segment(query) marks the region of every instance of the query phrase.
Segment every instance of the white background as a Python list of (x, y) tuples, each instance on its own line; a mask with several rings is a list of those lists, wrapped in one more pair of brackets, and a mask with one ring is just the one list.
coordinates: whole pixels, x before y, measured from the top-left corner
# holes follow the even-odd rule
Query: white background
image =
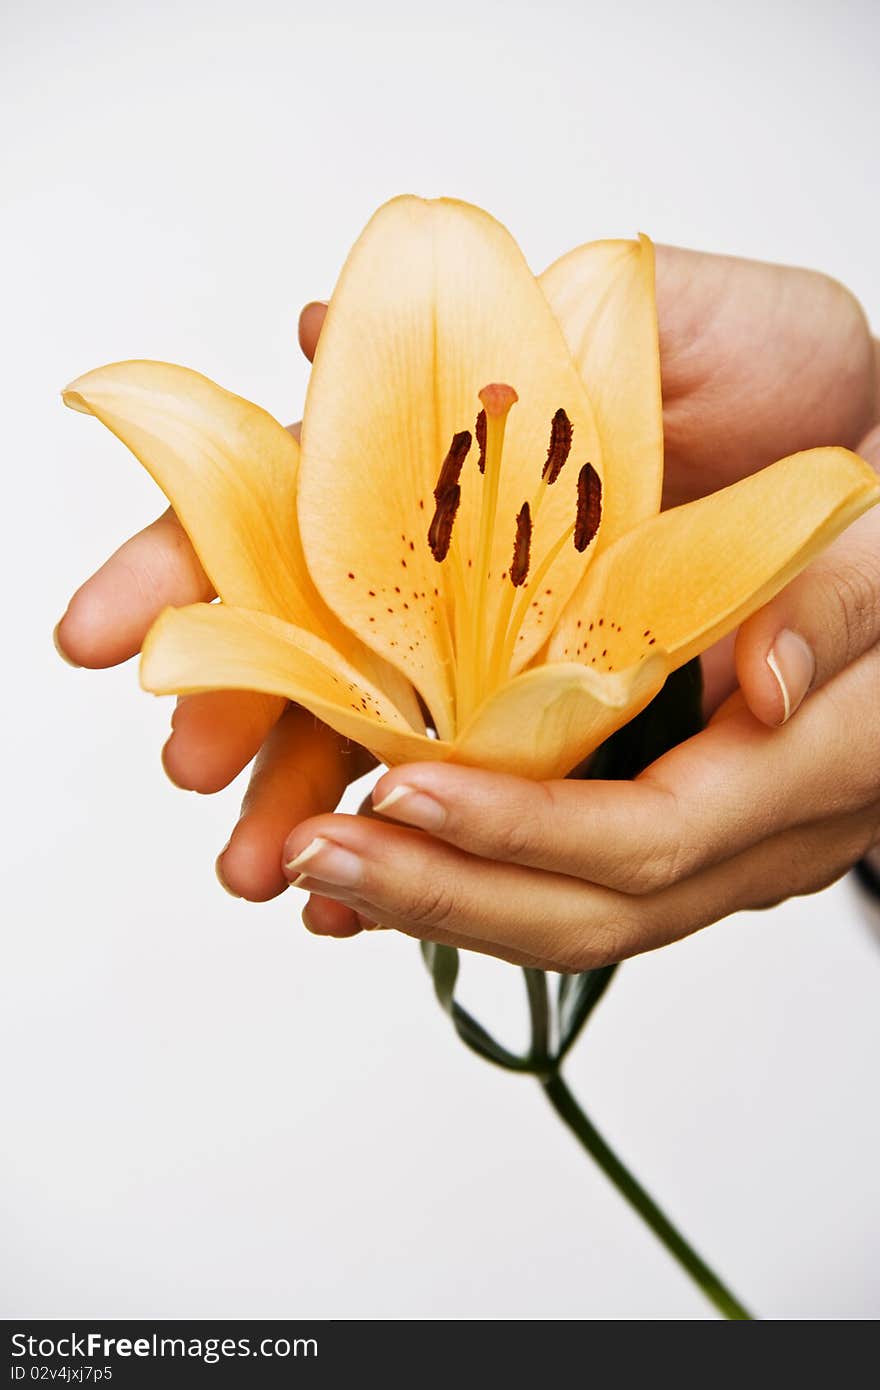
[[(5, 820), (0, 1043), (3, 1117), (0, 1312), (7, 1316), (239, 1316), (703, 1318), (711, 1312), (560, 1128), (533, 1083), (499, 1074), (463, 1050), (434, 1003), (414, 944), (388, 934), (341, 943), (310, 938), (298, 923), (298, 894), (256, 908), (225, 897), (211, 873), (242, 788), (209, 800), (172, 790), (157, 764), (169, 707), (138, 692), (133, 665), (105, 675), (71, 671), (56, 661), (49, 635), (74, 585), (160, 506), (152, 485), (100, 426), (61, 410), (56, 391), (80, 371), (123, 356), (162, 357), (195, 366), (289, 420), (297, 415), (306, 376), (294, 343), (298, 305), (329, 290), (348, 247), (375, 206), (396, 192), (448, 193), (483, 203), (512, 227), (536, 269), (579, 240), (646, 230), (659, 240), (819, 266), (848, 281), (878, 320), (876, 7), (870, 2), (598, 5), (589, 0), (324, 3), (15, 0), (3, 18), (2, 311)], [(740, 1294), (768, 1318), (860, 1318), (877, 1316), (880, 941), (850, 883), (767, 915), (743, 916), (624, 968), (569, 1067), (572, 1081), (601, 1127)], [(516, 971), (468, 962), (468, 994), (515, 1040), (524, 1008)]]

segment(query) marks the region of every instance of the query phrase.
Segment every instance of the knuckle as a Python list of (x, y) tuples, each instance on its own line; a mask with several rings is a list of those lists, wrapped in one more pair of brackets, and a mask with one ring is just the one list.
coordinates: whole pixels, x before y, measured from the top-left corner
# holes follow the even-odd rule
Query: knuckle
[(427, 877), (421, 882), (413, 885), (410, 893), (401, 913), (406, 920), (422, 928), (439, 929), (448, 924), (453, 910), (453, 902), (444, 884)]
[(630, 869), (630, 876), (626, 891), (638, 896), (645, 896), (662, 891), (672, 886), (685, 876), (687, 869), (680, 842), (657, 842), (643, 858)]
[(527, 799), (506, 810), (504, 815), (496, 814), (487, 834), (491, 836), (490, 850), (493, 856), (510, 863), (532, 863), (548, 838), (548, 830), (558, 818), (562, 810), (551, 784), (536, 782), (530, 785)]
[(702, 834), (693, 835), (684, 808), (673, 788), (655, 784), (655, 789), (664, 795), (664, 804), (657, 815), (657, 828), (649, 844), (643, 846), (638, 861), (629, 863), (626, 873), (627, 881), (621, 884), (623, 891), (638, 896), (647, 896), (667, 889), (689, 876), (698, 865), (694, 845), (702, 842)]
[(551, 967), (565, 973), (582, 973), (616, 964), (643, 949), (644, 932), (640, 919), (622, 908), (599, 923), (591, 923), (588, 929), (580, 927), (573, 939), (554, 949), (550, 958), (553, 962)]
[(536, 822), (522, 818), (505, 821), (496, 827), (493, 846), (493, 852), (501, 859), (512, 862), (517, 862), (525, 859), (536, 838), (535, 832)]
[(862, 653), (876, 641), (878, 624), (880, 620), (880, 560), (866, 551), (840, 566), (830, 587), (829, 598), (831, 621), (843, 659), (848, 660)]

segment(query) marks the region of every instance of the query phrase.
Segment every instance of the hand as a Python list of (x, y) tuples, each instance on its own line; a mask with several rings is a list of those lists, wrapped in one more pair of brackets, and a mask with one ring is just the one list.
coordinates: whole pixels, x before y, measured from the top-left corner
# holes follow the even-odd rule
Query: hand
[[(311, 893), (306, 924), (321, 932), (328, 903), (334, 903), (327, 927), (339, 933), (341, 907), (349, 909), (351, 930), (377, 922), (429, 940), (480, 950), (525, 965), (564, 970), (590, 969), (675, 940), (738, 909), (768, 907), (790, 896), (825, 887), (880, 841), (880, 718), (875, 695), (880, 663), (880, 517), (875, 511), (861, 519), (815, 564), (740, 629), (734, 654), (731, 642), (710, 654), (713, 709), (737, 676), (741, 687), (717, 708), (708, 730), (656, 762), (635, 783), (532, 782), (433, 763), (392, 770), (374, 788), (372, 806), (399, 825), (353, 817), (320, 817), (296, 828), (285, 847), (289, 875)], [(693, 453), (683, 450), (669, 480), (675, 500), (685, 500), (694, 485)], [(861, 442), (861, 454), (880, 465), (880, 427)], [(724, 462), (715, 459), (715, 486), (724, 478)], [(675, 397), (666, 387), (667, 417)]]
[[(870, 342), (860, 309), (845, 291), (818, 275), (669, 250), (657, 258), (668, 443), (668, 498), (675, 501), (709, 490), (799, 447), (828, 442), (855, 444), (876, 408)], [(295, 711), (286, 714), (262, 751), (240, 819), (221, 861), (230, 888), (254, 900), (271, 896), (285, 884), (278, 860), (286, 829), (306, 816), (331, 809), (348, 779), (364, 767), (327, 731), (318, 732)], [(61, 646), (78, 664), (108, 666), (135, 653), (156, 613), (167, 603), (183, 604), (211, 596), (205, 577), (174, 517), (168, 514), (125, 545), (75, 596), (58, 630)], [(250, 758), (277, 717), (278, 704), (255, 697), (222, 694), (190, 697), (178, 705), (163, 761), (177, 783), (207, 792), (223, 786)], [(348, 909), (323, 901), (316, 927), (340, 932), (358, 929)], [(313, 351), (323, 311), (311, 305), (301, 322), (301, 340), (308, 356)], [(730, 674), (730, 663), (716, 660), (722, 689)]]
[[(880, 670), (880, 529), (874, 523), (874, 561), (852, 590), (837, 587), (833, 557), (741, 630), (736, 661), (744, 687), (720, 707), (706, 730), (657, 761), (636, 782), (531, 781), (436, 763), (396, 768), (379, 779), (372, 803), (398, 825), (361, 817), (322, 816), (297, 827), (287, 843), (288, 873), (314, 894), (309, 912), (312, 930), (322, 930), (323, 901), (334, 898), (332, 925), (338, 930), (340, 905), (352, 912), (351, 927), (377, 922), (432, 941), (481, 950), (521, 964), (566, 971), (592, 968), (668, 943), (739, 909), (768, 907), (792, 895), (819, 890), (851, 866), (880, 836), (880, 710), (875, 699)], [(781, 693), (764, 657), (781, 621), (809, 634), (820, 686), (782, 727)], [(756, 719), (744, 693), (767, 721)], [(801, 677), (799, 652), (792, 675)]]

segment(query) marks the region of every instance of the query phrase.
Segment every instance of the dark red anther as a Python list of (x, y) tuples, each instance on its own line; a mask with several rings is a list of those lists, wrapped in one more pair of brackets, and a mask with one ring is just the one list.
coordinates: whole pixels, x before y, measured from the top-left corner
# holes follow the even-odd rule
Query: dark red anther
[(588, 461), (580, 470), (577, 487), (577, 513), (574, 532), (574, 543), (577, 550), (583, 553), (594, 538), (599, 528), (601, 517), (602, 484), (598, 474)]
[(516, 524), (516, 534), (510, 571), (510, 578), (514, 587), (520, 587), (525, 581), (529, 572), (531, 539), (532, 533), (532, 522), (529, 503), (525, 502), (519, 512)]
[(454, 434), (449, 450), (441, 468), (437, 483), (434, 489), (434, 498), (439, 502), (444, 494), (458, 484), (463, 465), (471, 446), (472, 436), (468, 430)]
[(435, 560), (442, 562), (447, 556), (451, 541), (452, 529), (461, 499), (459, 478), (473, 438), (468, 430), (454, 434), (447, 456), (443, 462), (434, 492), (436, 507), (428, 532), (428, 542)]
[(485, 410), (481, 409), (476, 419), (475, 426), (475, 434), (479, 450), (479, 454), (478, 467), (481, 474), (485, 474), (486, 456), (487, 424), (487, 419)]
[(438, 500), (434, 515), (428, 533), (428, 542), (435, 561), (442, 562), (446, 558), (450, 546), (453, 526), (460, 502), (461, 494), (460, 488), (457, 484), (447, 489)]
[(556, 481), (568, 458), (572, 446), (573, 426), (564, 409), (560, 408), (553, 415), (547, 458), (542, 471), (542, 477), (550, 486)]

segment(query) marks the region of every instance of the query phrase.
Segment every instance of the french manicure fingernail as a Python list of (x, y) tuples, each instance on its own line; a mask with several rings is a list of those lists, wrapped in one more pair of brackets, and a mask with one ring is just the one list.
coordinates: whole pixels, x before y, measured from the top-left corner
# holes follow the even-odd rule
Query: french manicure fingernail
[(376, 813), (388, 816), (427, 831), (439, 831), (447, 819), (447, 809), (433, 797), (406, 784), (400, 784), (379, 802), (374, 804), (373, 808)]
[(64, 649), (61, 643), (59, 634), (61, 625), (64, 619), (62, 618), (55, 626), (53, 630), (52, 637), (53, 643), (57, 653), (66, 664), (75, 669), (82, 669), (81, 665), (72, 659)]
[[(359, 856), (323, 837), (316, 837), (292, 860), (285, 865), (286, 871), (297, 876), (294, 880), (294, 886), (298, 886), (303, 879), (319, 879), (328, 884), (340, 887), (353, 887), (362, 879), (363, 868)], [(308, 865), (308, 872), (303, 872)]]
[(782, 723), (786, 722), (799, 707), (808, 691), (815, 675), (815, 656), (810, 646), (801, 635), (789, 629), (783, 629), (777, 636), (767, 659), (767, 663), (779, 686), (783, 701), (783, 712)]

